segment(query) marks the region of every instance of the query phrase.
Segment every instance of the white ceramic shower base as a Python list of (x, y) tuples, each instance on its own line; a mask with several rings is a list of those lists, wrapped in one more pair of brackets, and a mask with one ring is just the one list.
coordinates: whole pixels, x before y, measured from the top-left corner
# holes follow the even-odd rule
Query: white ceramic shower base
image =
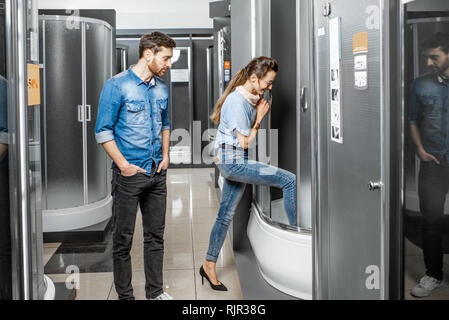
[(313, 296), (312, 264), (312, 236), (308, 234), (303, 234), (281, 229), (271, 225), (261, 218), (255, 206), (253, 204), (247, 230), (248, 236), (252, 249), (257, 260), (260, 272), (264, 279), (272, 286), (280, 291), (297, 298), (307, 300), (311, 300)]
[(43, 210), (43, 232), (60, 232), (86, 228), (103, 222), (110, 218), (112, 214), (112, 197), (109, 196), (102, 200), (88, 205), (73, 208), (54, 210)]

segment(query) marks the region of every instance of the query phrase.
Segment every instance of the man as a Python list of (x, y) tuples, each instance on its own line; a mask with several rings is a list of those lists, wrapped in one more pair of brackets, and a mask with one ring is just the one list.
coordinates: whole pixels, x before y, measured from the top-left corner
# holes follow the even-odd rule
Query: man
[(449, 34), (443, 33), (436, 33), (422, 43), (428, 66), (432, 68), (433, 72), (423, 75), (414, 81), (411, 92), (409, 116), (409, 121), (411, 132), (421, 164), (419, 179), (419, 188), (420, 209), (423, 216), (423, 249), (426, 274), (414, 288), (411, 293), (416, 297), (427, 297), (440, 286), (443, 280), (443, 260), (442, 233), (448, 217), (444, 215), (444, 207), (449, 187), (449, 52)]
[(144, 262), (146, 298), (152, 300), (169, 300), (173, 298), (162, 290), (163, 240), (165, 224), (166, 202), (166, 171), (169, 165), (170, 124), (168, 120), (168, 90), (164, 82), (160, 79), (171, 66), (171, 60), (176, 42), (161, 32), (154, 32), (141, 38), (139, 48), (140, 58), (137, 64), (106, 82), (101, 95), (96, 130), (96, 141), (102, 145), (113, 161), (112, 195), (113, 199), (113, 262), (114, 284), (120, 300), (134, 300), (133, 289), (131, 283), (132, 271), (130, 255), (138, 204), (141, 208), (144, 237)]

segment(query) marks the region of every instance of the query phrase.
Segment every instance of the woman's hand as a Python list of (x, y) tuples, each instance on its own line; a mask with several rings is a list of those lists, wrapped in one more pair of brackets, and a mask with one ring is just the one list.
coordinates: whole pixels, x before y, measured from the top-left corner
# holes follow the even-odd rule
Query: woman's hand
[(270, 105), (265, 99), (261, 99), (256, 107), (257, 111), (256, 120), (257, 123), (261, 123), (266, 115), (270, 109)]

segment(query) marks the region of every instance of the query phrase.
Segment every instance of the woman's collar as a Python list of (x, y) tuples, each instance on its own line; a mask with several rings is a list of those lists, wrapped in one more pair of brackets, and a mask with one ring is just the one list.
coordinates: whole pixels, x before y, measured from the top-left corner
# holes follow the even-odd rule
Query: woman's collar
[(251, 93), (246, 90), (243, 86), (240, 86), (235, 89), (248, 101), (248, 102), (254, 106), (258, 105), (257, 104), (260, 100), (260, 96), (251, 94)]

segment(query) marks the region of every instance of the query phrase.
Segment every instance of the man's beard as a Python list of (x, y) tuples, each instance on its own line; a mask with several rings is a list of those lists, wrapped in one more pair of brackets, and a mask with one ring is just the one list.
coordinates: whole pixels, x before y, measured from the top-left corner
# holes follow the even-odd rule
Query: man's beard
[(435, 67), (433, 68), (435, 72), (436, 73), (441, 76), (443, 76), (443, 78), (447, 78), (448, 76), (445, 74), (448, 72), (449, 68), (449, 58), (448, 61), (441, 67)]
[(155, 63), (151, 63), (149, 66), (150, 71), (155, 75), (159, 77), (162, 77), (165, 73), (165, 68), (159, 69)]
[(156, 74), (157, 76), (162, 77), (165, 75), (166, 71), (166, 69), (162, 69), (157, 73)]

